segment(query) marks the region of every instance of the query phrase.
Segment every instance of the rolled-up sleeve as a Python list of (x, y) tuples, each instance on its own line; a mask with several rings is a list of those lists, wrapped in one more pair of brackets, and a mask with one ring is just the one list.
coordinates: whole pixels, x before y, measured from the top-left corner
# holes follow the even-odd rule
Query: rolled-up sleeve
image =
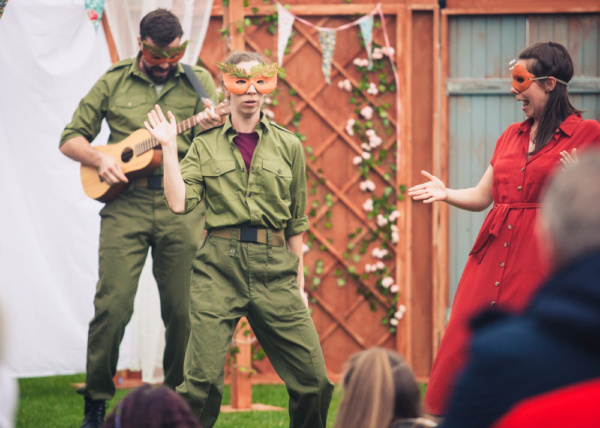
[(294, 153), (292, 169), (292, 182), (290, 186), (290, 191), (291, 199), (290, 210), (291, 218), (288, 222), (285, 228), (285, 233), (286, 237), (293, 236), (308, 230), (309, 225), (308, 218), (306, 215), (307, 193), (306, 171), (304, 154), (299, 140), (296, 140), (294, 146)]

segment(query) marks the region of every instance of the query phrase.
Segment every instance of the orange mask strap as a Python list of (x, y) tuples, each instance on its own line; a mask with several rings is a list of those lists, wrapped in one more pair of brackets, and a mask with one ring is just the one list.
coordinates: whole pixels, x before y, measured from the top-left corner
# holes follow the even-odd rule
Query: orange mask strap
[[(534, 75), (528, 72), (526, 68), (523, 65), (519, 64), (514, 66), (512, 70), (513, 86), (517, 91), (522, 92), (528, 89), (531, 85), (533, 81), (538, 80), (546, 79), (552, 76), (535, 77)], [(557, 82), (568, 86), (568, 83), (555, 77), (554, 78)]]

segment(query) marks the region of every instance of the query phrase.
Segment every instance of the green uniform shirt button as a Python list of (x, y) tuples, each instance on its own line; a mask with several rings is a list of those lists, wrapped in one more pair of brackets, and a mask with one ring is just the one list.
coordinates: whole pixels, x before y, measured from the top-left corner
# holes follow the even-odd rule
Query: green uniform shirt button
[(278, 174), (282, 174), (280, 173), (282, 172), (280, 168), (278, 171)]
[(235, 252), (235, 250), (234, 249), (230, 249), (229, 252), (230, 254), (234, 254)]
[(272, 256), (272, 250), (269, 250), (268, 253), (269, 256)]
[(219, 174), (220, 173), (220, 169), (218, 167), (215, 171), (215, 173)]
[(254, 219), (258, 219), (258, 215), (256, 215), (255, 214)]

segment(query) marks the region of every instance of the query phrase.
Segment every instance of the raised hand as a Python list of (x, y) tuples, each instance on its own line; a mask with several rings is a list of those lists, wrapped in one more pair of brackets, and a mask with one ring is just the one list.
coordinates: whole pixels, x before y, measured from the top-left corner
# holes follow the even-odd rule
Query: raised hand
[(431, 181), (417, 185), (408, 189), (408, 195), (412, 196), (413, 200), (422, 201), (425, 203), (431, 203), (435, 201), (446, 201), (448, 198), (448, 193), (445, 184), (438, 178), (423, 170), (420, 173)]
[(561, 162), (563, 166), (564, 167), (568, 167), (578, 162), (577, 149), (575, 148), (574, 147), (570, 154), (568, 152), (564, 150), (560, 152)]
[(171, 111), (167, 112), (169, 121), (165, 117), (159, 105), (155, 105), (155, 109), (148, 113), (148, 121), (143, 122), (145, 126), (155, 139), (160, 142), (163, 147), (173, 146), (177, 147), (177, 126), (175, 118)]

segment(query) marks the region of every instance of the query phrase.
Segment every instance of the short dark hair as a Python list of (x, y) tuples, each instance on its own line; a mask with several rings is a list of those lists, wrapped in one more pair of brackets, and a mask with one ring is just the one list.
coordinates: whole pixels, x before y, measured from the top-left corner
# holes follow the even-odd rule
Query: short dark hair
[(140, 23), (140, 37), (142, 41), (151, 38), (154, 44), (159, 47), (166, 46), (170, 44), (174, 39), (183, 35), (183, 30), (178, 18), (172, 13), (166, 9), (159, 8), (159, 9), (153, 11), (144, 16)]
[(187, 403), (173, 390), (165, 386), (155, 386), (144, 384), (131, 392), (124, 398), (119, 403), (107, 417), (103, 428), (116, 428), (116, 419), (119, 419), (119, 427), (168, 428), (200, 428), (200, 425)]

